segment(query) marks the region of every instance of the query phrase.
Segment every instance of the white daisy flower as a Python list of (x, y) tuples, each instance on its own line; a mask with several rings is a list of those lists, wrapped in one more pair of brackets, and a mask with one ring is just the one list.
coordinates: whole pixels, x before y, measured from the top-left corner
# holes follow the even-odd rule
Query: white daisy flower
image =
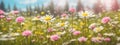
[(21, 34), (19, 33), (10, 33), (10, 36), (19, 36)]
[(61, 32), (57, 32), (57, 35), (63, 35), (67, 32), (65, 31)]
[(98, 27), (97, 27), (92, 30), (97, 33), (104, 29), (104, 27), (102, 26)]
[(113, 33), (105, 33), (102, 35), (109, 36), (115, 36), (115, 34)]
[(92, 13), (94, 12), (88, 11), (80, 11), (82, 12), (78, 12), (79, 17), (82, 18), (84, 18), (87, 17), (85, 18), (94, 17), (96, 16)]
[(52, 17), (54, 16), (48, 15), (42, 17), (41, 16), (40, 21), (47, 23), (50, 22), (54, 22), (53, 21), (55, 18)]
[(60, 22), (62, 23), (57, 23), (56, 26), (59, 27), (67, 27), (68, 26), (68, 22)]

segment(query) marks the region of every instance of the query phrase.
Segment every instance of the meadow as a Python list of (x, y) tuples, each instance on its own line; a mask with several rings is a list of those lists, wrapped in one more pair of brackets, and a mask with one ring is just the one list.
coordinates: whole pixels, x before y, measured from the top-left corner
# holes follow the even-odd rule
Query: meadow
[(120, 11), (114, 12), (115, 11), (103, 12), (99, 14), (96, 14), (91, 11), (87, 11), (75, 12), (75, 9), (71, 8), (68, 12), (70, 13), (64, 13), (59, 16), (55, 16), (49, 13), (46, 14), (45, 12), (38, 13), (37, 15), (31, 16), (24, 16), (25, 14), (22, 15), (18, 12), (20, 11), (14, 11), (7, 13), (1, 10), (0, 11), (0, 45), (120, 45), (120, 44), (117, 43), (120, 43)]

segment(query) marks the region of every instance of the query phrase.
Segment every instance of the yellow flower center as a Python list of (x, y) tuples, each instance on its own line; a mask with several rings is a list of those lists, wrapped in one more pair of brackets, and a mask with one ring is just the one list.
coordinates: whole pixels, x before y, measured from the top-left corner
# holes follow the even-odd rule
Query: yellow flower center
[(85, 12), (81, 15), (85, 17), (88, 16), (88, 13)]
[(51, 20), (51, 17), (50, 16), (46, 16), (45, 19), (47, 21)]
[(60, 26), (64, 26), (66, 24), (62, 23), (61, 22)]

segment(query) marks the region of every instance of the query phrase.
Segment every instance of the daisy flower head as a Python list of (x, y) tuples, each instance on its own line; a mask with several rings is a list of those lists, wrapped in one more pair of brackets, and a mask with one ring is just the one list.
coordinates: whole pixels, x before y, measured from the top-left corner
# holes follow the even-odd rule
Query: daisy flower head
[(103, 30), (105, 28), (102, 26), (98, 27), (97, 27), (92, 30), (97, 33)]
[(54, 19), (52, 15), (47, 15), (42, 17), (41, 16), (40, 21), (47, 23), (50, 22), (54, 22), (53, 21), (55, 18)]
[(107, 36), (115, 36), (115, 33), (105, 33), (102, 35)]
[(67, 27), (68, 26), (68, 22), (59, 22), (61, 23), (57, 23), (56, 26), (59, 27)]
[(84, 17), (88, 18), (91, 17), (95, 17), (95, 16), (92, 11), (80, 11), (82, 12), (78, 12), (79, 17), (82, 18), (86, 18)]

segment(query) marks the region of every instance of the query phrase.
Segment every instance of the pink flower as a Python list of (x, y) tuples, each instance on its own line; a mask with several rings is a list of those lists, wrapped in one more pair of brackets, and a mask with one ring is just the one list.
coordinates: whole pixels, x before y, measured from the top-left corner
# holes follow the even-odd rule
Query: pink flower
[(60, 29), (61, 31), (65, 29), (63, 28), (62, 26)]
[(27, 37), (28, 36), (29, 36), (33, 33), (31, 31), (27, 30), (23, 32), (22, 31), (22, 35)]
[(79, 43), (80, 42), (84, 42), (87, 41), (87, 38), (83, 37), (82, 37), (78, 38)]
[(50, 40), (53, 41), (57, 41), (60, 37), (57, 35), (52, 35), (51, 37), (50, 35)]
[(2, 10), (0, 10), (0, 15), (3, 15), (5, 12)]
[(97, 23), (93, 23), (88, 27), (93, 30), (97, 25), (95, 24)]
[(60, 16), (65, 17), (68, 15), (65, 13), (64, 13)]
[(8, 18), (10, 17), (6, 18), (6, 19), (8, 22), (12, 20), (12, 18)]
[(109, 38), (104, 38), (104, 41), (108, 42), (112, 39)]
[(47, 28), (49, 29), (46, 31), (51, 32), (54, 30), (52, 28)]
[(5, 17), (4, 15), (0, 15), (0, 19), (1, 19)]
[(16, 10), (11, 12), (13, 13), (11, 14), (18, 14), (20, 12)]
[(103, 40), (103, 38), (99, 37), (93, 37), (91, 40), (91, 41), (101, 43)]
[(75, 12), (75, 9), (74, 8), (70, 8), (69, 11), (73, 13)]
[(101, 22), (104, 24), (108, 23), (110, 21), (110, 17), (104, 17)]
[(75, 31), (74, 30), (73, 35), (78, 35), (82, 32), (78, 31)]
[(25, 20), (25, 18), (21, 16), (16, 18), (16, 22), (21, 23)]

